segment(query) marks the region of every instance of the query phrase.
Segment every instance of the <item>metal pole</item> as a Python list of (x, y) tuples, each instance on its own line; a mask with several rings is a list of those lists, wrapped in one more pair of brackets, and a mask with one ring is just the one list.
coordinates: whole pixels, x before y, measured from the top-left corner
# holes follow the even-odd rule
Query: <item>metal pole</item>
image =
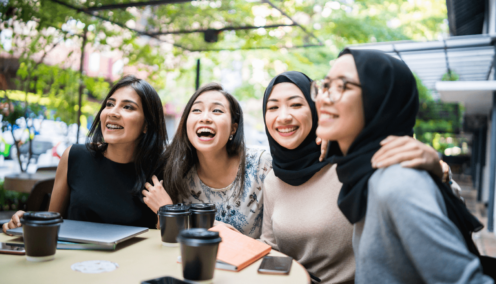
[(479, 145), (480, 143), (478, 138), (480, 134), (479, 130), (475, 131), (474, 132), (472, 138), (472, 144), (471, 155), (472, 153), (471, 162), (471, 168), (472, 184), (473, 188), (478, 188), (477, 178), (478, 176), (478, 171), (477, 169), (480, 162), (479, 155), (481, 154), (477, 151), (480, 149)]
[[(490, 169), (489, 173), (490, 177), (489, 186), (488, 214), (488, 232), (494, 232), (494, 209), (495, 197), (496, 175), (496, 91), (493, 91), (493, 97), (491, 115), (490, 154)], [(493, 80), (496, 80), (496, 66), (493, 66)], [(494, 47), (496, 53), (496, 44)]]
[(478, 131), (477, 148), (478, 146), (477, 153), (477, 157), (476, 174), (475, 179), (478, 193), (477, 196), (477, 201), (482, 201), (482, 193), (483, 189), (482, 185), (483, 181), (483, 170), (484, 162), (483, 164), (484, 159), (483, 155), (485, 155), (486, 151), (482, 148), (485, 147), (484, 138), (488, 137), (482, 132), (487, 131), (487, 127), (481, 127)]
[(197, 59), (196, 77), (196, 86), (195, 90), (198, 90), (200, 85), (200, 59)]
[(496, 180), (496, 142), (496, 90), (493, 93), (493, 104), (491, 112), (491, 136), (490, 143), (491, 141), (490, 150), (490, 175), (489, 190), (488, 211), (488, 231), (493, 232), (494, 230), (494, 204)]
[(79, 71), (80, 75), (79, 88), (78, 107), (77, 118), (77, 129), (76, 144), (79, 144), (80, 124), (81, 124), (80, 120), (81, 114), (82, 101), (83, 87), (84, 89), (83, 82), (83, 75), (84, 59), (85, 47), (87, 39), (87, 28), (88, 24), (86, 24), (84, 28), (83, 35), (83, 40), (81, 48), (80, 66)]

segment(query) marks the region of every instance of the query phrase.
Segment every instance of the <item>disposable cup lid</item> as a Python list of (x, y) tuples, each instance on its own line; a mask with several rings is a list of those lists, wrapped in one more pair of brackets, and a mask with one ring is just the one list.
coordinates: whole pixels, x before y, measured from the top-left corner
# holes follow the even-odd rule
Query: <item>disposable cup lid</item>
[(191, 204), (191, 210), (199, 211), (203, 211), (216, 210), (216, 208), (215, 204), (209, 203), (193, 203), (195, 204)]
[(167, 205), (160, 207), (159, 212), (163, 213), (168, 212), (180, 213), (181, 212), (189, 212), (190, 207), (189, 205), (185, 205), (181, 203), (177, 203), (179, 204)]
[(220, 237), (218, 232), (210, 231), (206, 229), (202, 228), (195, 228), (181, 231), (177, 238), (178, 242), (196, 245), (202, 245), (215, 244), (220, 243), (222, 239)]
[(60, 214), (56, 212), (52, 212), (44, 211), (38, 212), (30, 211), (25, 213), (21, 219), (21, 223), (26, 224), (24, 223), (43, 224), (52, 224), (64, 222)]

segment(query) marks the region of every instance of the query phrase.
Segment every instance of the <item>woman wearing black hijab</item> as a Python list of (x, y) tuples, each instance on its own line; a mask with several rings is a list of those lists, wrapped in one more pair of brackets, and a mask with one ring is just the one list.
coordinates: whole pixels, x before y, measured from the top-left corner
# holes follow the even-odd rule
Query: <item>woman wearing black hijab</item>
[[(276, 249), (296, 259), (313, 275), (321, 279), (323, 283), (353, 283), (355, 271), (352, 243), (353, 227), (346, 219), (337, 206), (337, 199), (341, 184), (338, 180), (334, 166), (325, 161), (320, 163), (321, 147), (316, 144), (318, 120), (316, 107), (310, 96), (310, 88), (311, 80), (303, 73), (291, 71), (280, 74), (274, 78), (265, 91), (263, 108), (265, 125), (271, 151), (273, 171), (268, 174), (264, 182), (264, 217), (261, 239)], [(336, 144), (329, 149), (331, 155), (341, 152)], [(439, 165), (439, 161), (434, 151), (433, 157), (426, 160)], [(411, 159), (419, 158), (419, 152), (414, 151), (412, 155), (407, 155)], [(405, 160), (400, 157), (396, 157), (401, 162)]]
[(317, 108), (319, 112), (319, 126), (316, 134), (325, 139), (336, 141), (342, 153), (330, 158), (331, 162), (337, 164), (337, 174), (343, 186), (339, 194), (338, 205), (343, 214), (354, 226), (353, 246), (356, 259), (356, 283), (493, 283), (491, 279), (483, 275), (475, 247), (470, 238), (470, 232), (480, 229), (481, 225), (445, 185), (436, 177), (425, 171), (410, 169), (395, 165), (379, 170), (373, 169), (369, 160), (380, 147), (380, 141), (391, 135), (412, 135), (419, 103), (416, 83), (412, 73), (403, 62), (378, 51), (345, 49), (333, 66), (317, 94)]

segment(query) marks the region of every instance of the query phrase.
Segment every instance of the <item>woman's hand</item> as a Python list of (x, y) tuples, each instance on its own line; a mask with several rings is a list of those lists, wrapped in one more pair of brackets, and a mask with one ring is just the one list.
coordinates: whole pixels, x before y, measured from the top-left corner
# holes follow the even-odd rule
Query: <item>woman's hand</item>
[(396, 136), (389, 136), (381, 142), (382, 147), (376, 152), (372, 158), (372, 168), (384, 168), (394, 164), (400, 163), (402, 167), (422, 169), (430, 172), (442, 178), (443, 176), (443, 171), (438, 154), (433, 148), (409, 136), (404, 136), (400, 137)]
[(3, 224), (2, 228), (4, 233), (7, 234), (7, 230), (16, 228), (21, 226), (20, 219), (24, 214), (25, 212), (21, 210), (19, 211), (18, 211), (12, 216), (11, 220), (7, 223)]
[(326, 156), (328, 148), (328, 140), (324, 140), (319, 137), (316, 138), (316, 143), (317, 145), (321, 145), (321, 157), (320, 155), (319, 160), (321, 163)]
[(145, 190), (141, 191), (144, 196), (143, 200), (148, 207), (156, 213), (157, 213), (160, 207), (167, 205), (173, 204), (172, 200), (168, 194), (163, 187), (162, 182), (164, 181), (159, 181), (155, 174), (152, 178), (153, 186), (149, 182), (145, 183)]

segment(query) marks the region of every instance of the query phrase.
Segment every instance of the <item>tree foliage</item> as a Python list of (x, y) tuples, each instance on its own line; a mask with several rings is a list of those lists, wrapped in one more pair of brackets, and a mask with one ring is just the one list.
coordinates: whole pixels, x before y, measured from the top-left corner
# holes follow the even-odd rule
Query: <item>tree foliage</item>
[[(5, 28), (10, 19), (26, 24), (31, 23), (38, 34), (56, 31), (52, 39), (39, 40), (53, 45), (53, 39), (71, 40), (77, 45), (81, 44), (80, 36), (86, 26), (88, 45), (99, 51), (116, 50), (122, 53), (127, 65), (134, 65), (146, 70), (149, 75), (147, 79), (156, 87), (164, 100), (182, 105), (194, 91), (196, 59), (201, 58), (201, 84), (213, 81), (223, 81), (226, 73), (235, 73), (238, 81), (232, 91), (241, 100), (260, 99), (267, 84), (272, 77), (287, 70), (303, 71), (313, 79), (324, 78), (341, 48), (352, 44), (404, 40), (433, 40), (447, 32), (445, 0), (297, 0), (271, 1), (274, 5), (300, 24), (308, 33), (298, 26), (241, 30), (224, 30), (218, 33), (219, 41), (212, 43), (205, 42), (203, 33), (167, 34), (150, 37), (140, 35), (130, 29), (141, 30), (149, 34), (161, 32), (216, 29), (231, 27), (293, 24), (275, 8), (264, 2), (204, 0), (185, 3), (98, 11), (98, 18), (73, 10), (49, 0), (9, 0), (8, 5), (0, 7), (0, 18)], [(64, 66), (58, 66), (60, 70), (45, 69), (45, 79), (29, 82), (29, 90), (37, 90), (54, 98), (71, 94), (55, 107), (68, 112), (60, 112), (60, 118), (69, 119), (73, 101), (77, 88), (72, 82), (80, 80), (76, 72), (65, 70)], [(128, 3), (130, 0), (62, 0), (70, 5), (78, 7), (91, 7), (119, 3)], [(106, 84), (96, 84), (94, 90), (89, 87), (92, 83), (84, 79), (87, 94), (105, 93)], [(239, 49), (234, 51), (191, 52), (178, 46), (188, 49)], [(291, 49), (299, 45), (314, 45), (320, 43), (310, 33), (319, 38), (323, 45), (319, 47)], [(31, 48), (32, 55), (49, 47), (34, 44)], [(246, 48), (268, 47), (268, 49), (239, 51)], [(121, 24), (117, 26), (101, 19), (105, 18)], [(59, 79), (48, 78), (63, 73)], [(33, 35), (17, 35), (28, 39)]]

